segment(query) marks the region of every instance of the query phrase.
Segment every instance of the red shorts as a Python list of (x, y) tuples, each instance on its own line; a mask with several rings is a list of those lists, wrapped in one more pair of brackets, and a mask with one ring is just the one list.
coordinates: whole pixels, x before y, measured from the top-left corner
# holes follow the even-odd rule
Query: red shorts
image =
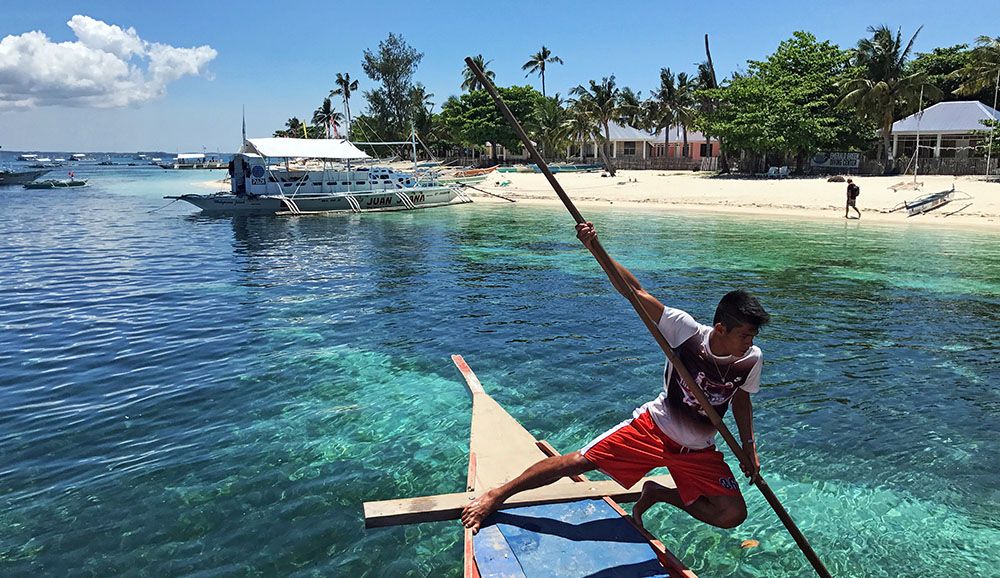
[(688, 506), (702, 496), (731, 495), (736, 496), (741, 495), (738, 484), (722, 455), (714, 446), (699, 450), (689, 450), (673, 441), (658, 428), (647, 410), (603, 434), (582, 449), (581, 454), (623, 487), (630, 488), (655, 467), (667, 467), (677, 486), (681, 500)]

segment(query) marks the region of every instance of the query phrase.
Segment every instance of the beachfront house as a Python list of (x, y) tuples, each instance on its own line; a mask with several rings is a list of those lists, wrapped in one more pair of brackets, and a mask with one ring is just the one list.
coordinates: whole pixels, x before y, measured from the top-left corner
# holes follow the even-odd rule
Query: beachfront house
[[(702, 133), (688, 129), (687, 137), (687, 148), (683, 143), (683, 129), (678, 124), (669, 128), (666, 134), (661, 130), (654, 133), (633, 127), (612, 122), (609, 126), (610, 144), (609, 155), (618, 168), (692, 168), (703, 165), (702, 159), (713, 159), (719, 157), (719, 143), (716, 139), (709, 143)], [(596, 140), (582, 144), (582, 156), (579, 142), (567, 148), (567, 157), (582, 157), (588, 160), (598, 158), (597, 148), (598, 144)]]
[[(689, 169), (697, 167), (705, 169), (715, 169), (714, 161), (719, 156), (720, 148), (719, 141), (714, 139), (709, 143), (702, 133), (689, 129), (687, 133), (687, 145), (685, 149), (683, 130), (679, 125), (671, 126), (666, 135), (663, 130), (652, 132), (612, 122), (609, 125), (609, 155), (616, 167), (630, 169)], [(565, 151), (567, 158), (599, 163), (598, 141), (593, 139), (585, 143), (575, 142), (570, 144)], [(502, 162), (520, 162), (529, 160), (525, 148), (515, 153), (497, 145), (497, 158)], [(492, 154), (492, 143), (485, 143), (486, 154)], [(712, 161), (708, 167), (705, 161)]]
[[(986, 170), (986, 155), (975, 150), (980, 137), (974, 133), (989, 130), (980, 122), (986, 120), (1000, 120), (1000, 112), (978, 101), (953, 101), (939, 103), (895, 122), (892, 126), (893, 144), (893, 154), (899, 169), (912, 171), (916, 156), (920, 172), (943, 174), (984, 174)], [(997, 156), (993, 155), (990, 173), (997, 173)], [(919, 136), (919, 155), (915, 155)]]

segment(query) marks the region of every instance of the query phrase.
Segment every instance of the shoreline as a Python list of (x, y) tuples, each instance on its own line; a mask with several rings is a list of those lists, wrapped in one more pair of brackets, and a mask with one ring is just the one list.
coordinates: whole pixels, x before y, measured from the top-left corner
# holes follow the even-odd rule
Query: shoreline
[[(950, 229), (957, 228), (1000, 229), (1000, 183), (978, 180), (974, 177), (930, 176), (919, 178), (923, 185), (920, 191), (888, 188), (903, 181), (911, 183), (912, 177), (850, 177), (863, 188), (858, 203), (863, 218), (845, 219), (843, 215), (846, 198), (846, 183), (826, 181), (826, 177), (773, 179), (720, 178), (688, 171), (619, 171), (615, 177), (601, 177), (599, 173), (565, 173), (554, 175), (577, 206), (597, 209), (610, 206), (627, 210), (675, 211), (777, 218), (788, 217), (813, 221), (870, 222)], [(542, 173), (492, 173), (487, 180), (474, 186), (490, 193), (500, 194), (525, 204), (563, 206)], [(974, 199), (964, 201), (958, 200), (926, 214), (908, 217), (905, 211), (889, 212), (898, 203), (931, 193), (950, 189), (954, 183), (955, 190), (969, 193)], [(478, 202), (509, 203), (471, 189), (465, 191)], [(495, 183), (509, 181), (509, 185), (501, 187)]]
[[(844, 219), (843, 213), (846, 200), (846, 182), (827, 182), (825, 177), (793, 177), (782, 179), (722, 178), (710, 174), (686, 171), (619, 170), (615, 177), (601, 177), (601, 173), (560, 173), (555, 175), (575, 205), (593, 210), (609, 207), (626, 210), (665, 211), (742, 216), (753, 218), (790, 218), (813, 221), (869, 222), (944, 229), (967, 228), (989, 231), (1000, 230), (1000, 183), (981, 180), (977, 177), (928, 175), (920, 178), (922, 190), (902, 189), (894, 192), (889, 186), (912, 182), (912, 176), (864, 176), (850, 177), (863, 188), (858, 203), (863, 218)], [(486, 180), (473, 186), (486, 192), (510, 198), (523, 205), (563, 206), (542, 173), (490, 173)], [(954, 185), (957, 190), (970, 194), (974, 199), (965, 201), (958, 200), (926, 214), (908, 217), (905, 211), (889, 212), (898, 203), (934, 192), (950, 189)], [(467, 187), (464, 192), (479, 203), (489, 204), (510, 202)], [(220, 190), (229, 188), (224, 179), (195, 182), (199, 188)]]

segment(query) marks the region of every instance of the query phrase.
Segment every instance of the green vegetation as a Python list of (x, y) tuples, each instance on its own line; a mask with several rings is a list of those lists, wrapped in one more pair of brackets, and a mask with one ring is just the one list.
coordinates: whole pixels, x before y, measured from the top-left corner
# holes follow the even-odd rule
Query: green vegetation
[[(454, 142), (467, 147), (485, 147), (487, 143), (498, 144), (510, 150), (520, 150), (520, 140), (497, 109), (488, 93), (484, 90), (473, 90), (457, 98), (452, 96), (444, 103), (440, 116), (441, 122)], [(530, 86), (515, 86), (510, 88), (498, 87), (498, 91), (514, 115), (527, 125), (531, 125), (534, 121), (537, 109), (543, 105), (544, 96)], [(497, 162), (497, 149), (492, 147), (492, 161)]]
[(760, 170), (765, 164), (760, 162), (769, 154), (795, 157), (798, 168), (810, 153), (817, 150), (841, 149), (864, 145), (871, 134), (871, 127), (847, 110), (837, 106), (840, 84), (850, 82), (850, 74), (857, 72), (850, 65), (850, 55), (829, 42), (819, 42), (810, 33), (796, 32), (791, 39), (784, 41), (766, 61), (749, 61), (747, 74), (735, 75), (726, 87), (703, 90), (704, 95), (720, 103), (714, 112), (703, 116), (701, 127), (719, 137), (731, 149), (744, 151), (755, 159), (750, 163), (754, 170)]
[[(469, 67), (463, 65), (463, 82), (461, 85), (462, 90), (471, 92), (484, 89), (484, 85), (479, 80)], [(483, 73), (486, 78), (492, 83), (495, 78), (495, 73), (487, 68), (491, 61), (485, 61), (482, 54), (479, 54), (472, 58), (473, 62)]]
[[(678, 156), (689, 159), (688, 132), (700, 130), (711, 147), (714, 139), (721, 144), (719, 170), (728, 171), (730, 159), (737, 160), (741, 171), (757, 171), (774, 164), (795, 165), (799, 171), (813, 152), (825, 150), (854, 150), (882, 160), (886, 171), (893, 170), (891, 129), (895, 120), (942, 100), (975, 99), (994, 107), (1000, 68), (1000, 37), (980, 36), (972, 49), (965, 43), (914, 54), (912, 49), (920, 28), (905, 42), (901, 30), (871, 26), (853, 48), (845, 49), (802, 30), (795, 32), (762, 61), (749, 60), (741, 71), (719, 81), (705, 35), (706, 58), (693, 72), (660, 68), (658, 81), (645, 99), (639, 90), (617, 84), (614, 74), (578, 84), (569, 91), (570, 99), (546, 96), (547, 65), (564, 62), (543, 44), (520, 69), (540, 77), (541, 93), (528, 85), (497, 88), (546, 159), (560, 160), (571, 150), (582, 159), (585, 145), (595, 142), (603, 165), (614, 175), (609, 148), (611, 122), (663, 134), (665, 151), (672, 137), (683, 142)], [(461, 67), (461, 95), (448, 97), (438, 113), (434, 112), (433, 96), (414, 78), (424, 54), (409, 45), (401, 35), (390, 34), (376, 48), (363, 51), (362, 68), (373, 84), (364, 94), (365, 113), (352, 118), (350, 101), (360, 84), (346, 73), (337, 73), (334, 88), (314, 112), (309, 127), (293, 116), (275, 136), (325, 138), (346, 117), (349, 138), (357, 141), (406, 140), (414, 129), (433, 154), (447, 156), (490, 151), (491, 161), (498, 162), (498, 147), (520, 154), (521, 144), (494, 106), (481, 83), (468, 67)], [(472, 58), (492, 83), (497, 75), (488, 67), (492, 62), (480, 54)], [(342, 99), (343, 116), (331, 103)]]
[(546, 64), (551, 63), (556, 63), (563, 64), (563, 60), (559, 57), (552, 54), (546, 46), (542, 45), (541, 50), (531, 56), (529, 60), (522, 66), (522, 70), (529, 71), (525, 76), (526, 77), (536, 72), (540, 76), (542, 88), (542, 95), (546, 97), (545, 82), (545, 76)]
[(943, 95), (940, 89), (929, 83), (927, 73), (913, 70), (908, 64), (913, 43), (921, 29), (916, 31), (903, 48), (900, 30), (895, 35), (885, 26), (868, 28), (873, 37), (860, 40), (852, 55), (852, 77), (843, 83), (842, 105), (854, 108), (861, 117), (876, 123), (882, 138), (882, 151), (886, 160), (886, 172), (892, 169), (891, 127), (894, 121), (901, 116), (915, 112), (924, 104), (923, 99), (934, 101), (940, 100)]
[(337, 87), (331, 90), (329, 96), (331, 97), (341, 96), (343, 99), (348, 128), (351, 124), (350, 98), (353, 93), (358, 89), (359, 85), (358, 79), (352, 81), (349, 73), (337, 73), (335, 83)]
[(380, 83), (380, 87), (363, 92), (368, 104), (368, 116), (371, 120), (371, 130), (386, 140), (402, 140), (410, 134), (413, 117), (413, 76), (424, 55), (407, 44), (402, 36), (390, 33), (387, 39), (379, 43), (378, 52), (364, 50), (362, 68), (371, 80)]

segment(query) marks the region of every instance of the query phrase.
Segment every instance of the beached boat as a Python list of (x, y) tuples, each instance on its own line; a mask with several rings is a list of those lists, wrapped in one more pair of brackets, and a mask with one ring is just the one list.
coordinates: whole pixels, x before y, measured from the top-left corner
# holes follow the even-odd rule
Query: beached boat
[[(902, 210), (906, 210), (909, 217), (920, 215), (924, 214), (942, 207), (954, 201), (971, 200), (973, 197), (964, 192), (955, 190), (954, 185), (952, 189), (929, 194), (912, 201), (903, 201), (891, 209), (890, 212)], [(967, 208), (971, 203), (970, 203), (957, 210)]]
[[(612, 481), (592, 481), (578, 475), (573, 480), (565, 478), (550, 485), (516, 495), (485, 521), (477, 535), (465, 530), (464, 573), (465, 578), (503, 576), (530, 578), (538, 576), (553, 577), (696, 577), (693, 573), (657, 539), (636, 525), (616, 501), (634, 501), (640, 495), (642, 485), (648, 478), (670, 487), (675, 485), (669, 476), (645, 478), (626, 491)], [(462, 507), (480, 492), (508, 481), (542, 458), (559, 454), (547, 442), (539, 441), (487, 394), (478, 379), (461, 356), (453, 355), (452, 359), (463, 375), (472, 397), (472, 427), (466, 492), (408, 499), (364, 503), (365, 525), (369, 528), (433, 521), (455, 520), (460, 517)]]
[[(262, 138), (247, 140), (243, 151), (233, 158), (230, 191), (208, 195), (192, 194), (165, 197), (186, 201), (208, 213), (231, 214), (301, 214), (340, 211), (379, 211), (406, 210), (472, 202), (455, 184), (447, 185), (385, 167), (366, 166), (351, 168), (351, 162), (371, 158), (345, 139), (311, 139)], [(316, 169), (292, 168), (287, 161), (297, 158), (318, 160), (322, 162)], [(273, 164), (271, 160), (285, 160), (285, 165)]]
[(10, 170), (0, 170), (0, 186), (21, 185), (28, 183), (50, 171), (47, 170), (16, 171)]
[[(553, 164), (549, 165), (550, 172), (556, 173), (559, 172), (594, 172), (603, 170), (603, 165), (597, 164), (566, 164)], [(532, 165), (537, 173), (542, 171), (536, 165)]]
[(482, 175), (459, 177), (452, 176), (448, 177), (441, 177), (437, 179), (437, 182), (441, 184), (476, 184), (485, 181), (489, 175), (487, 174), (482, 174)]
[(29, 189), (45, 189), (68, 188), (81, 187), (86, 186), (87, 182), (86, 180), (65, 179), (65, 180), (48, 179), (49, 180), (31, 182), (24, 184), (24, 188)]
[(184, 170), (203, 169), (224, 169), (228, 166), (218, 155), (198, 153), (183, 153), (177, 155), (173, 162), (168, 162), (159, 164), (160, 167), (166, 169)]
[(452, 175), (457, 178), (469, 177), (484, 176), (489, 174), (497, 169), (496, 165), (490, 167), (484, 168), (464, 170), (456, 172)]

